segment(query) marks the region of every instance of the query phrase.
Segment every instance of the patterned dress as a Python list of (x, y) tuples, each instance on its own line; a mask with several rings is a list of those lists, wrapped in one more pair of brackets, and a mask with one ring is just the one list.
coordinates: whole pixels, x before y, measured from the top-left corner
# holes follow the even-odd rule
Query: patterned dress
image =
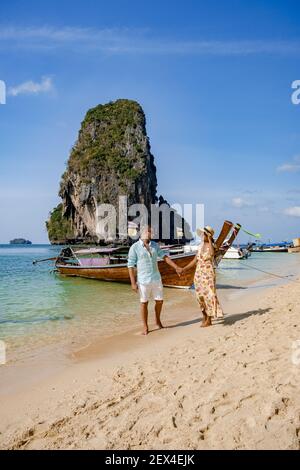
[(214, 258), (209, 251), (203, 249), (205, 245), (201, 244), (197, 254), (197, 262), (194, 280), (194, 284), (196, 293), (197, 300), (202, 311), (206, 313), (209, 317), (219, 318), (223, 318), (223, 312), (217, 297), (216, 286), (216, 276), (214, 266)]

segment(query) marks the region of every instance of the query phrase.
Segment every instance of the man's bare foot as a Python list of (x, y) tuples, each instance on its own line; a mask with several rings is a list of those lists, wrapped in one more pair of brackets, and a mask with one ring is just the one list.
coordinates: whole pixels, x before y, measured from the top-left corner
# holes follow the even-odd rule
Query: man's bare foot
[(144, 336), (148, 335), (149, 331), (148, 328), (145, 328), (141, 333), (141, 335), (145, 335)]
[(158, 329), (163, 329), (164, 327), (160, 321), (156, 323)]

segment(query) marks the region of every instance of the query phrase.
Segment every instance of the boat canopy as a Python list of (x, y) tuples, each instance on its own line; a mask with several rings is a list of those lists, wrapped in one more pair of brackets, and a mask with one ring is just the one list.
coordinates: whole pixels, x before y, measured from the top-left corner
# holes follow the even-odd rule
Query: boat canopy
[(79, 255), (99, 254), (111, 254), (122, 249), (122, 247), (112, 248), (106, 247), (102, 247), (104, 248), (92, 248), (76, 250), (73, 250), (74, 254)]
[(275, 243), (265, 243), (257, 244), (257, 246), (262, 247), (260, 246), (267, 247), (286, 247), (291, 245), (292, 243), (293, 242), (284, 241), (283, 242)]
[(182, 248), (184, 246), (179, 244), (175, 244), (171, 245), (171, 244), (169, 245), (160, 245), (160, 248), (163, 250), (168, 250), (173, 248), (180, 247)]

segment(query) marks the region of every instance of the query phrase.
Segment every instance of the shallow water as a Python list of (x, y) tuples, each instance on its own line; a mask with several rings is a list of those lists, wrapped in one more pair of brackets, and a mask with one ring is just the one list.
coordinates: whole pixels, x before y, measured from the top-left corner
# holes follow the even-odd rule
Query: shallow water
[[(224, 280), (227, 281), (231, 280), (237, 282), (254, 282), (266, 278), (275, 279), (279, 277), (291, 276), (291, 277), (300, 275), (300, 253), (288, 254), (290, 253), (252, 253), (248, 259), (244, 260), (222, 260), (218, 270), (218, 281)], [(275, 276), (271, 276), (272, 273)]]
[[(24, 350), (62, 341), (83, 340), (101, 334), (109, 334), (119, 331), (120, 327), (137, 320), (138, 298), (127, 285), (74, 278), (65, 278), (53, 273), (53, 263), (42, 263), (35, 266), (31, 263), (35, 259), (53, 257), (59, 252), (60, 248), (47, 245), (15, 246), (0, 245), (0, 339), (6, 342), (11, 350), (20, 349)], [(247, 261), (223, 260), (218, 270), (217, 279), (219, 288), (242, 287), (254, 282), (270, 278), (264, 273), (254, 270), (253, 267), (280, 275), (300, 275), (300, 254), (254, 253)], [(168, 303), (177, 302), (186, 294), (174, 289), (165, 289), (165, 296)]]

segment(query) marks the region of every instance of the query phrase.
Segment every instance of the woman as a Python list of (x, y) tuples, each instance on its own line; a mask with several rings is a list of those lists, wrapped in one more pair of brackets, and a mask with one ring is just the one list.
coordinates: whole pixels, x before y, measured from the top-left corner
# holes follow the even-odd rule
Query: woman
[(194, 283), (197, 299), (203, 314), (203, 319), (201, 327), (207, 327), (212, 325), (212, 318), (218, 318), (223, 317), (223, 313), (217, 297), (216, 288), (216, 278), (214, 266), (215, 251), (214, 240), (213, 241), (214, 230), (209, 226), (207, 226), (203, 229), (198, 229), (197, 234), (202, 237), (202, 242), (199, 247), (197, 254), (193, 260), (186, 266), (182, 269), (182, 273), (186, 271), (190, 268), (196, 265)]

